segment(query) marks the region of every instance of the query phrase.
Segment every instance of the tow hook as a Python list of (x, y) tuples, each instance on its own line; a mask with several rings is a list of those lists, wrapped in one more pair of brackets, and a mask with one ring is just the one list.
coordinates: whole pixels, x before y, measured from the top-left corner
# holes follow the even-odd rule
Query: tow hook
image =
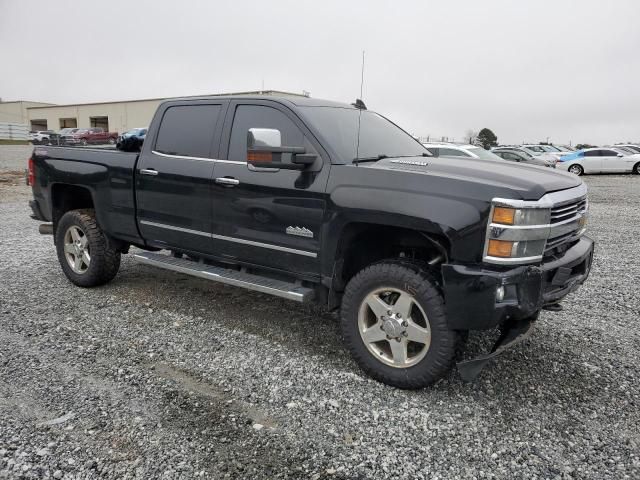
[(523, 341), (531, 335), (536, 316), (532, 316), (509, 324), (508, 329), (504, 330), (489, 353), (481, 355), (473, 359), (467, 360), (457, 363), (458, 370), (462, 379), (469, 382), (474, 381), (479, 375), (484, 367), (493, 359), (512, 347)]
[(53, 235), (53, 224), (51, 223), (44, 223), (46, 224), (41, 224), (38, 229), (40, 234), (45, 235)]

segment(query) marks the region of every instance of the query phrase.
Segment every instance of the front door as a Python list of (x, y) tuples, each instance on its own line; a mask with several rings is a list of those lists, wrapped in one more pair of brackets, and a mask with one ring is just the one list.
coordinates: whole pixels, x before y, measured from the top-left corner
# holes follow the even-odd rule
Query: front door
[[(312, 275), (318, 272), (321, 229), (326, 204), (325, 191), (330, 165), (329, 159), (320, 146), (297, 116), (289, 109), (275, 102), (265, 101), (235, 101), (230, 104), (221, 144), (221, 159), (216, 161), (212, 186), (213, 220), (213, 241), (216, 254), (232, 261)], [(247, 133), (250, 128), (279, 129), (283, 146), (304, 147), (307, 153), (316, 155), (319, 159), (316, 171), (304, 171), (257, 169), (247, 164)]]
[(602, 171), (602, 158), (600, 155), (600, 150), (589, 150), (584, 152), (584, 156), (581, 163), (584, 169), (585, 173), (598, 173)]
[(137, 201), (139, 228), (144, 239), (154, 246), (192, 252), (212, 253), (211, 228), (212, 211), (211, 204), (211, 180), (218, 148), (222, 121), (226, 102), (195, 102), (191, 104), (165, 104), (164, 108), (156, 114), (156, 120), (161, 122), (158, 129), (144, 141), (151, 148), (144, 148), (138, 163), (136, 174)]

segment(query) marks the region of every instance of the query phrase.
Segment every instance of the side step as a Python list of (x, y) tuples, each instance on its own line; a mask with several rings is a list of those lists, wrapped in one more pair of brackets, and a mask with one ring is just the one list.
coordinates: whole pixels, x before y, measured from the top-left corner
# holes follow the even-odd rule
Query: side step
[(185, 274), (264, 293), (303, 303), (311, 301), (314, 296), (314, 290), (291, 283), (242, 272), (235, 270), (223, 268), (161, 254), (149, 252), (133, 253), (134, 259), (140, 263), (178, 272)]

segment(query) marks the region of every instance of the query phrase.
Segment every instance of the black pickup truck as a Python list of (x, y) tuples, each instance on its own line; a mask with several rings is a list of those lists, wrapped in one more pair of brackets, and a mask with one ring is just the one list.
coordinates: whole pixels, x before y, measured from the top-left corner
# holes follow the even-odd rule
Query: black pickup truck
[(60, 266), (70, 281), (83, 288), (102, 285), (116, 277), (122, 255), (134, 247), (133, 257), (145, 264), (303, 302), (314, 301), (341, 312), (341, 326), (346, 345), (361, 368), (379, 381), (403, 388), (418, 388), (434, 383), (452, 368), (456, 351), (469, 330), (499, 328), (502, 333), (491, 353), (457, 364), (464, 378), (473, 378), (488, 360), (527, 335), (542, 308), (558, 309), (560, 300), (579, 286), (589, 274), (594, 244), (584, 234), (588, 207), (586, 185), (575, 175), (509, 162), (433, 157), (419, 142), (386, 118), (367, 109), (361, 101), (351, 105), (285, 95), (281, 96), (219, 96), (165, 101), (156, 113), (140, 153), (61, 147), (36, 147), (29, 161), (28, 178), (33, 191), (33, 218), (47, 222), (40, 231), (53, 233)]

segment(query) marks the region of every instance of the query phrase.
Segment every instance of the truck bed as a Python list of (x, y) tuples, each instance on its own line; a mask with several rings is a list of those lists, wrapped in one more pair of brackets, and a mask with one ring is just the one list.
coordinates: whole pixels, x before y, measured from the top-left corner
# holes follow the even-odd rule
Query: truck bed
[(55, 205), (50, 204), (51, 194), (56, 188), (65, 189), (69, 192), (70, 201), (83, 191), (89, 191), (98, 219), (103, 228), (121, 238), (136, 244), (141, 241), (136, 224), (135, 195), (134, 181), (136, 164), (139, 154), (135, 152), (124, 152), (111, 148), (37, 146), (32, 153), (36, 181), (33, 189), (36, 206), (44, 220), (55, 221)]

